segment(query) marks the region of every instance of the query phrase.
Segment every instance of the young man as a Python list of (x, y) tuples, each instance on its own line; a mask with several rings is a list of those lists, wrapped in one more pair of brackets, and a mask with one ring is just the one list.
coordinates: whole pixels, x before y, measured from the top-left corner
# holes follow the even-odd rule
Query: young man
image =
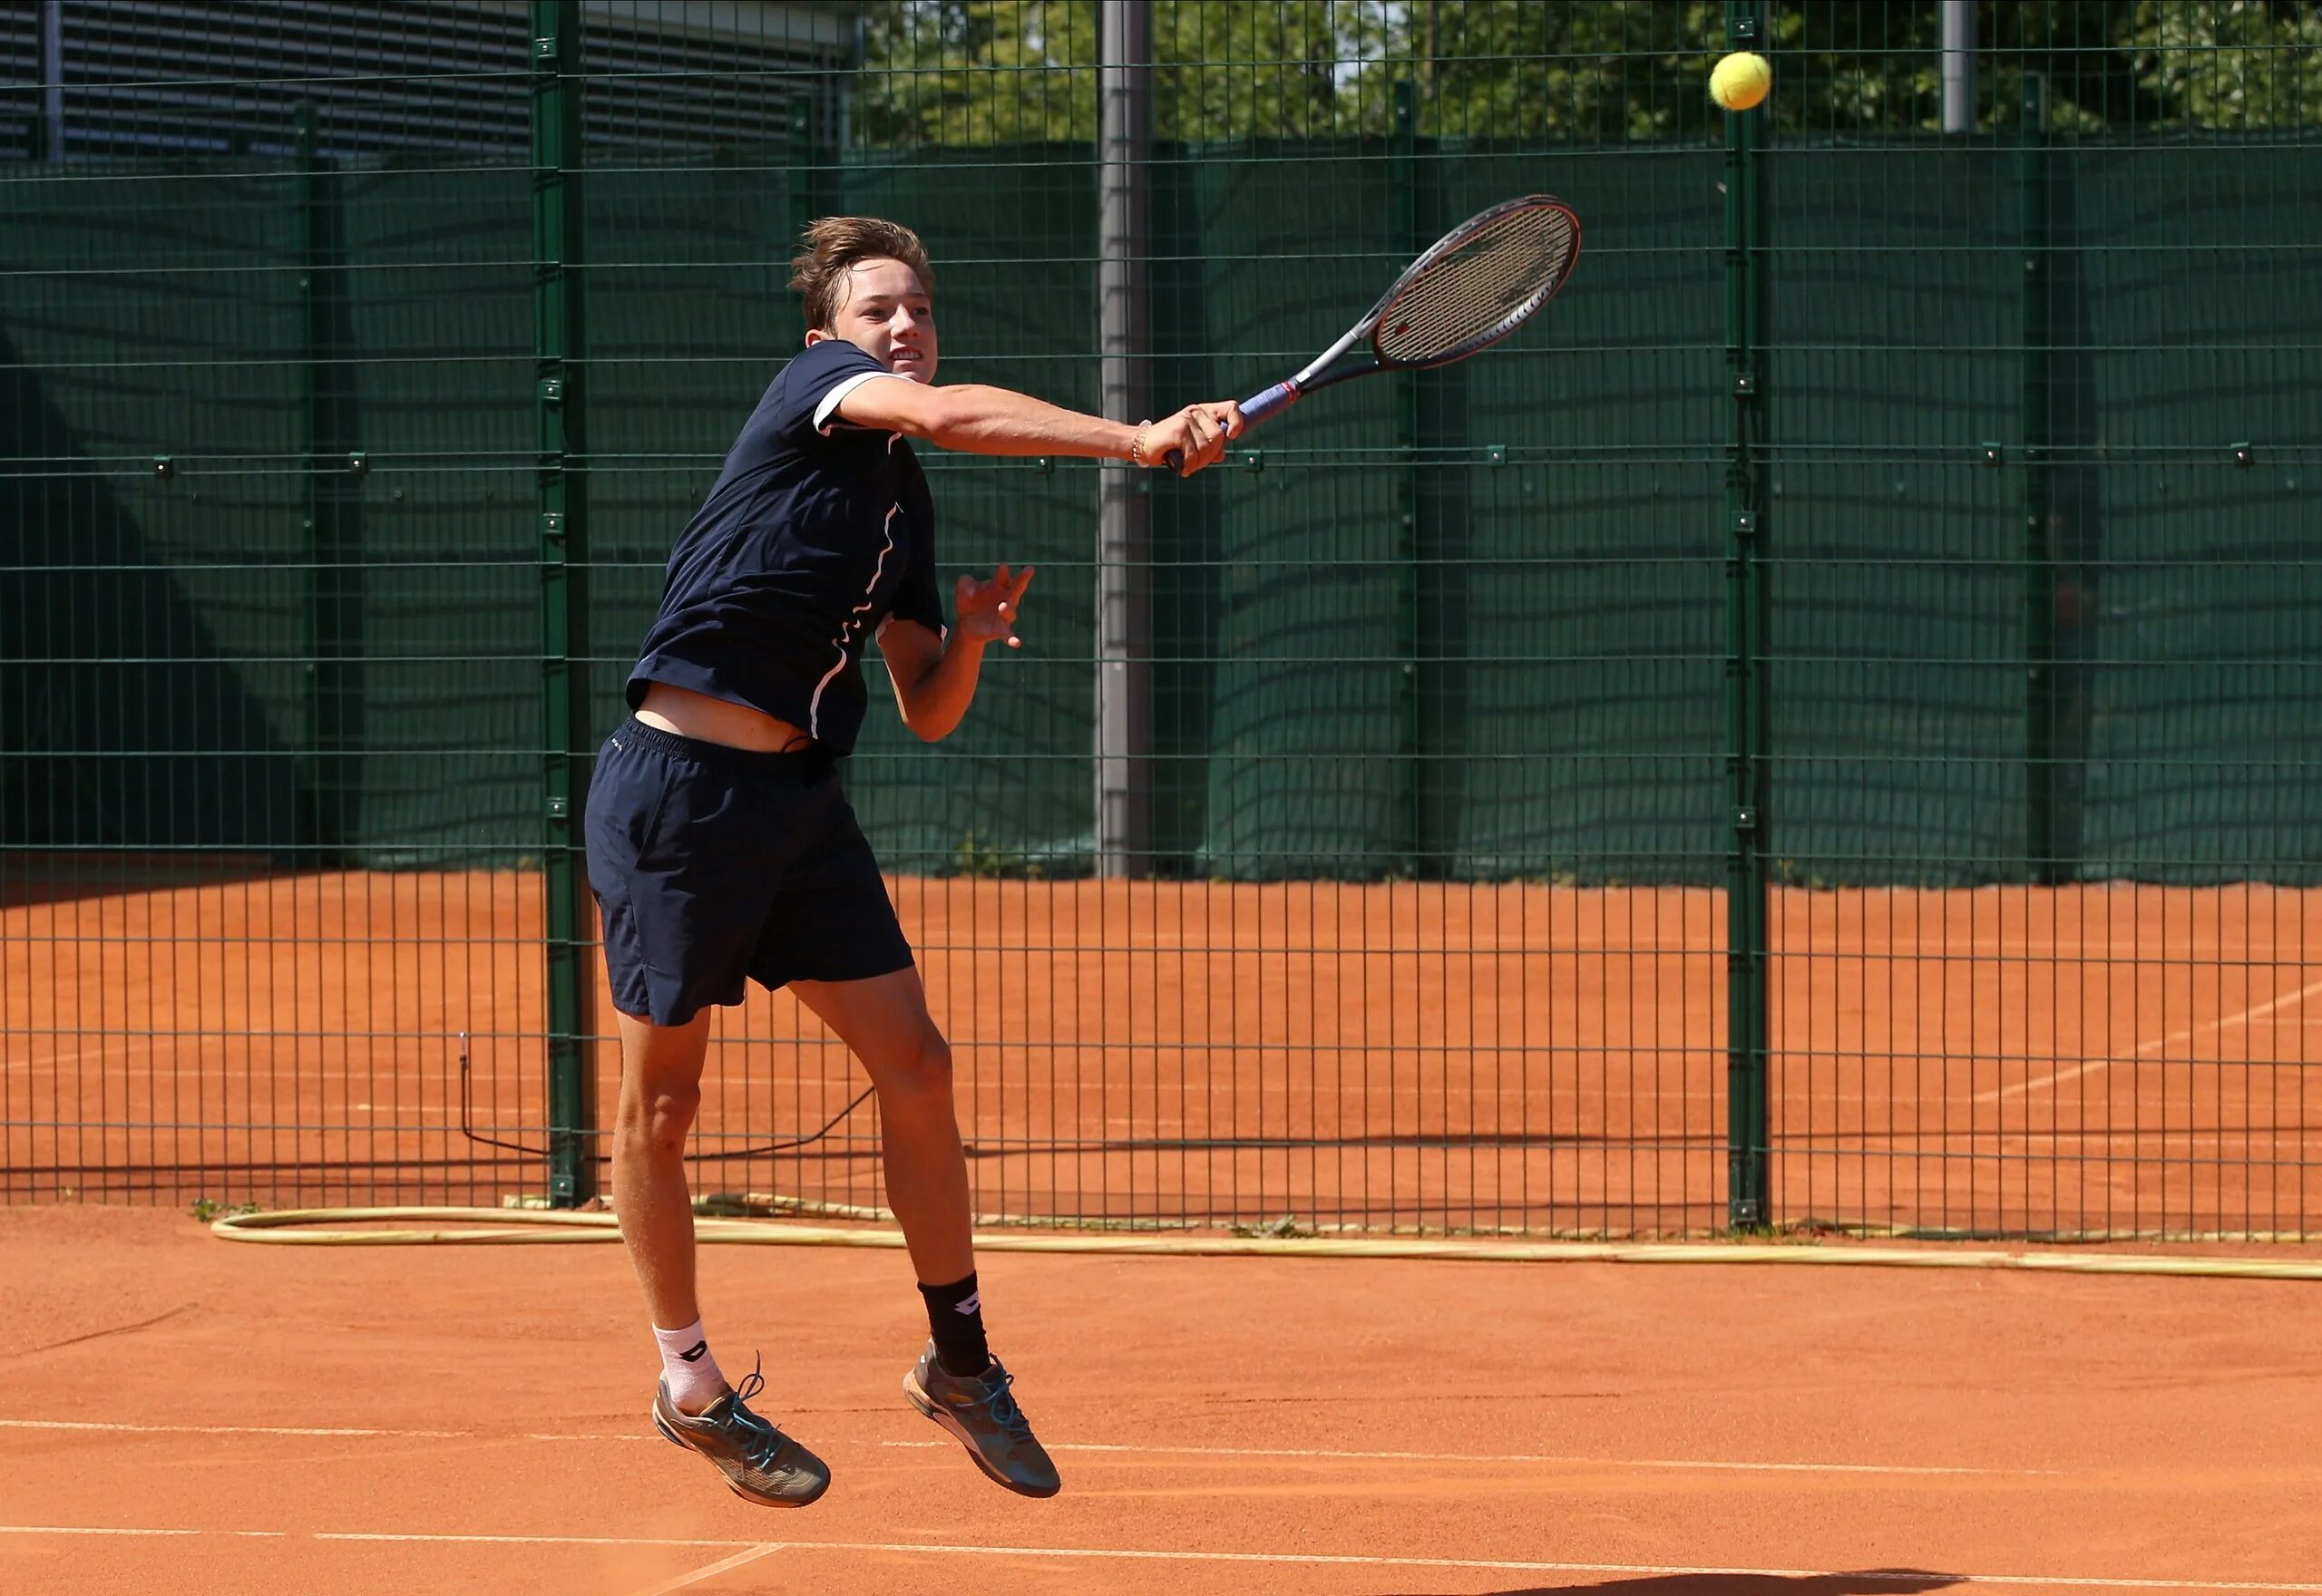
[(739, 1496), (769, 1506), (808, 1504), (829, 1484), (824, 1463), (747, 1407), (764, 1382), (755, 1371), (734, 1389), (709, 1348), (696, 1294), (694, 1233), (682, 1148), (697, 1109), (713, 1006), (741, 1001), (746, 978), (792, 990), (862, 1061), (879, 1096), (888, 1200), (902, 1228), (931, 1323), (931, 1342), (903, 1383), (911, 1404), (960, 1440), (987, 1476), (1027, 1496), (1053, 1495), (1060, 1483), (985, 1343), (948, 1046), (934, 1023), (877, 865), (840, 789), (834, 761), (851, 751), (866, 708), (861, 654), (876, 638), (905, 725), (928, 742), (948, 735), (970, 706), (986, 647), (1009, 644), (1032, 569), (955, 584), (956, 627), (944, 628), (928, 488), (906, 439), (990, 455), (1078, 455), (1152, 466), (1179, 450), (1186, 474), (1214, 462), (1243, 423), (1230, 403), (1199, 405), (1130, 428), (991, 386), (933, 387), (939, 349), (925, 249), (910, 229), (875, 219), (832, 218), (813, 224), (792, 267), (810, 330), (741, 432), (707, 500), (675, 543), (660, 608), (627, 687), (633, 715), (605, 744), (590, 790), (585, 833), (622, 1048), (623, 1075), (612, 1150), (615, 1206), (664, 1358), (652, 1418), (665, 1438), (707, 1456)]

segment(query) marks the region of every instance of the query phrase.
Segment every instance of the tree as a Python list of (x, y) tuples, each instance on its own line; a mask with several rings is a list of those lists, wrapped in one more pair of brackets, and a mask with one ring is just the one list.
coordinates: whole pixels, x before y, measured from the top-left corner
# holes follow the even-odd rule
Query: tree
[(862, 137), (873, 146), (941, 144), (955, 146), (1092, 140), (1096, 122), (1096, 14), (1093, 0), (902, 0), (869, 7), (865, 69), (856, 102)]
[(2140, 0), (2128, 34), (2138, 87), (2190, 125), (2229, 130), (2313, 126), (2322, 122), (2322, 5), (2173, 4), (2166, 0)]
[[(1376, 136), (1390, 126), (1394, 83), (1417, 85), (1421, 135), (1489, 140), (1607, 142), (1714, 138), (1719, 114), (1706, 98), (1707, 68), (1726, 45), (1722, 0), (1155, 0), (1156, 136), (1187, 141)], [(1986, 126), (2010, 123), (2024, 73), (2044, 75), (2051, 126), (2064, 133), (2111, 128), (2268, 128), (2322, 123), (2322, 0), (1978, 0), (1977, 19)], [(1094, 139), (1098, 47), (1095, 0), (893, 0), (872, 7), (860, 124), (873, 144), (982, 144)], [(1771, 112), (1780, 128), (1802, 134), (1840, 136), (1937, 130), (1942, 109), (1938, 0), (1766, 0), (1770, 47), (1781, 79)]]
[[(923, 142), (968, 145), (1094, 139), (1099, 50), (1095, 0), (904, 0), (874, 8), (869, 31), (865, 83), (857, 102), (866, 138), (873, 143)], [(1160, 0), (1154, 12), (1156, 134), (1166, 139), (1335, 136), (1383, 130), (1388, 118), (1383, 60), (1393, 7), (1385, 0)]]

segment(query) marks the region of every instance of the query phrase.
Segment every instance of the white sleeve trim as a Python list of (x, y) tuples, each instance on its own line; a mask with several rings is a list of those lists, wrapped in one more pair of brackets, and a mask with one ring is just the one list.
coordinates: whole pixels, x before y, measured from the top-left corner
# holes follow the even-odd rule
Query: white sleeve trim
[(890, 371), (860, 372), (843, 379), (829, 389), (817, 404), (813, 419), (814, 427), (825, 436), (831, 434), (833, 423), (839, 404), (846, 395), (865, 383), (883, 377), (909, 381)]

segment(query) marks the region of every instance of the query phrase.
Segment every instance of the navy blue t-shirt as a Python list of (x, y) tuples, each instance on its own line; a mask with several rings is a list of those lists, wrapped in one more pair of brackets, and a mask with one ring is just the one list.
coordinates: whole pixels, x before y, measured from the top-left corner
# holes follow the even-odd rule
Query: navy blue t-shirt
[(923, 473), (902, 435), (850, 427), (835, 414), (843, 394), (864, 380), (896, 380), (870, 355), (843, 339), (828, 339), (807, 347), (779, 372), (740, 433), (707, 501), (677, 540), (668, 564), (663, 599), (626, 689), (633, 709), (656, 680), (740, 704), (804, 728), (836, 754), (852, 751), (866, 709), (861, 659), (866, 643), (892, 614), (944, 633), (944, 613), (935, 578), (932, 505)]

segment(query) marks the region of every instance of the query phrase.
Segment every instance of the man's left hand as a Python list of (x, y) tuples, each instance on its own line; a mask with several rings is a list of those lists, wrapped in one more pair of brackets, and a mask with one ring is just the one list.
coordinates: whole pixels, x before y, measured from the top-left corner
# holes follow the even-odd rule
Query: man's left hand
[(1034, 568), (1027, 567), (1012, 577), (1009, 565), (1001, 563), (990, 581), (980, 581), (969, 575), (960, 576), (955, 587), (956, 628), (961, 636), (985, 644), (1004, 640), (1010, 648), (1021, 647), (1014, 629), (1021, 597), (1034, 574)]

